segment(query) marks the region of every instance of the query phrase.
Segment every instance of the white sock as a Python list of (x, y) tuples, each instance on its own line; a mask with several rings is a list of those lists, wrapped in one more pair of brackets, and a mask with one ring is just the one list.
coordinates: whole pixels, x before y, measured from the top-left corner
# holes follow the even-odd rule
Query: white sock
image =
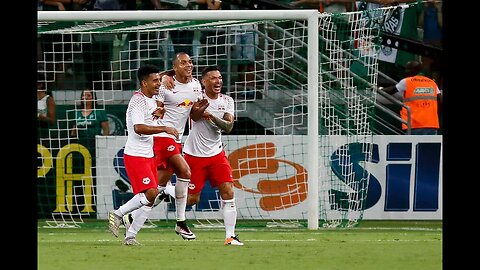
[(153, 207), (147, 206), (143, 206), (138, 209), (137, 209), (132, 212), (133, 221), (130, 226), (128, 231), (126, 233), (126, 237), (136, 237), (137, 234), (142, 227), (149, 215)]
[(176, 217), (177, 221), (182, 221), (186, 220), (185, 214), (186, 204), (187, 203), (188, 185), (191, 179), (187, 179), (179, 178), (177, 176), (177, 179), (175, 187), (175, 197), (176, 213)]
[(170, 184), (167, 184), (164, 191), (167, 195), (169, 195), (173, 197), (175, 197), (175, 186)]
[(235, 202), (235, 198), (234, 198), (230, 200), (222, 200), (223, 210), (224, 223), (226, 232), (226, 238), (228, 238), (232, 236), (235, 236), (235, 229), (237, 214)]
[(126, 214), (130, 213), (130, 212), (143, 206), (144, 205), (148, 204), (148, 200), (146, 198), (144, 193), (139, 193), (135, 195), (131, 198), (131, 199), (114, 211), (115, 214), (121, 217)]

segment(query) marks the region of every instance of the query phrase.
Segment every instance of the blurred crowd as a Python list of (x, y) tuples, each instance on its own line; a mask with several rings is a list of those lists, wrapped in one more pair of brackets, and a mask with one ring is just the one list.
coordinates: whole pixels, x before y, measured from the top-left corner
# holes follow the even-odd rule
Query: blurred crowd
[[(349, 0), (282, 0), (278, 1), (272, 0), (38, 0), (38, 10), (155, 10), (215, 10), (262, 9), (284, 9), (317, 8), (321, 12), (336, 13), (378, 8), (383, 6), (396, 5), (404, 3), (419, 3), (415, 9), (410, 9), (405, 13), (402, 28), (397, 34), (402, 37), (421, 42), (428, 46), (441, 49), (442, 45), (442, 0), (365, 0), (361, 1)], [(403, 77), (404, 67), (408, 61), (417, 60), (421, 62), (426, 73), (437, 81), (441, 86), (442, 82), (441, 69), (441, 60), (420, 55), (416, 55), (410, 52), (399, 51), (395, 63), (380, 62), (380, 70), (390, 77), (397, 81)]]

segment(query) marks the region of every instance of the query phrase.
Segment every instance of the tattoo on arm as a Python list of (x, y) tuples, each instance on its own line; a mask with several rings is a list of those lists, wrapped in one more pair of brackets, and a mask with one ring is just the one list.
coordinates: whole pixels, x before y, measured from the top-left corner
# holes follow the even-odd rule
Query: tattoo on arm
[(230, 133), (233, 128), (233, 120), (231, 117), (227, 117), (225, 116), (223, 117), (228, 119), (221, 119), (217, 117), (212, 115), (212, 120), (217, 126), (223, 130), (228, 134)]

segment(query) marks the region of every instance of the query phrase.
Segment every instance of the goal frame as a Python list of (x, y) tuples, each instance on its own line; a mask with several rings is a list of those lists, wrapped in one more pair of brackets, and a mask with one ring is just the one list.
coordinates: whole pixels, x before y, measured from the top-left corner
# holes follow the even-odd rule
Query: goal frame
[(308, 229), (315, 230), (319, 228), (319, 166), (319, 143), (318, 138), (319, 134), (318, 107), (318, 87), (321, 79), (319, 75), (319, 14), (318, 10), (312, 9), (305, 9), (303, 10), (221, 10), (213, 12), (206, 10), (176, 10), (168, 11), (162, 10), (106, 11), (38, 11), (38, 21), (131, 21), (154, 20), (171, 20), (175, 21), (190, 20), (210, 20), (214, 14), (216, 20), (304, 20), (308, 21), (307, 35), (308, 45), (307, 53), (308, 57), (308, 84), (307, 89), (308, 97), (308, 122), (307, 141), (309, 146), (307, 167), (308, 175), (308, 193), (307, 197), (308, 205), (308, 211), (307, 215)]

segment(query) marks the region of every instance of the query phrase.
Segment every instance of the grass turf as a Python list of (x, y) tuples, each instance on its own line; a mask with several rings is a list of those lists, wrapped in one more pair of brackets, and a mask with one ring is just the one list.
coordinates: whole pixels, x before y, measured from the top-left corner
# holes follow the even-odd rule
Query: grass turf
[(442, 269), (442, 221), (362, 221), (358, 227), (341, 229), (321, 229), (317, 230), (269, 228), (261, 227), (261, 223), (239, 222), (236, 231), (245, 246), (223, 246), (225, 235), (223, 229), (201, 229), (191, 227), (198, 239), (194, 241), (185, 241), (173, 232), (174, 224), (170, 222), (158, 222), (156, 228), (143, 228), (136, 238), (143, 246), (122, 246), (123, 237), (115, 238), (106, 228), (106, 221), (91, 220), (81, 224), (81, 228), (45, 228), (45, 222), (38, 221), (37, 235), (38, 269), (197, 269), (290, 269), (294, 270), (317, 269), (352, 269), (359, 270), (386, 269), (390, 270), (399, 269)]

